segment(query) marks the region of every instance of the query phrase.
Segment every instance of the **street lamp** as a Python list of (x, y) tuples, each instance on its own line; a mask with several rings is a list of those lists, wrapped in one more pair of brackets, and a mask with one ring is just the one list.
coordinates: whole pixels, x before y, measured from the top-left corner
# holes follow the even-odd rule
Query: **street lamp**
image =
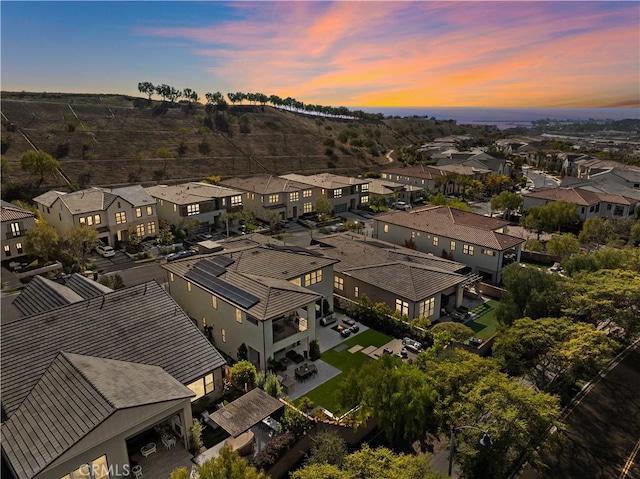
[(490, 436), (487, 431), (481, 429), (474, 426), (453, 426), (451, 431), (450, 444), (449, 458), (448, 475), (452, 477), (453, 462), (453, 458), (455, 450), (455, 442), (456, 432), (460, 430), (469, 429), (473, 429), (484, 433), (479, 442), (483, 447), (489, 448), (493, 447), (493, 442)]

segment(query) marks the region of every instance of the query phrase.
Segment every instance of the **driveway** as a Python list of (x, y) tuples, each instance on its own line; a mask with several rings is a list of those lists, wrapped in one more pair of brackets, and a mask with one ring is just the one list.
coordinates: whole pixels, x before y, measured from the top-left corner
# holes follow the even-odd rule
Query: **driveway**
[(99, 272), (104, 273), (112, 272), (130, 268), (134, 266), (135, 264), (127, 255), (120, 251), (117, 251), (114, 257), (106, 258), (94, 253), (88, 258), (90, 262), (97, 266)]

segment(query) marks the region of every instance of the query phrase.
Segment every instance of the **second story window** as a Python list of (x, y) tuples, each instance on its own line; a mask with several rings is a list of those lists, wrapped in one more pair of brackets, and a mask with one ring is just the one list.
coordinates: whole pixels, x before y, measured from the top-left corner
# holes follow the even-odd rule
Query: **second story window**
[(451, 241), (450, 243), (450, 247), (451, 251), (455, 251), (456, 247), (456, 243), (455, 241)]
[(439, 240), (440, 239), (436, 236), (434, 236), (433, 239), (433, 246), (438, 246)]
[(384, 224), (384, 228), (383, 226), (384, 233), (388, 233), (389, 232), (389, 228), (388, 224)]
[(236, 322), (241, 323), (242, 323), (242, 311), (238, 309), (236, 309)]
[(231, 196), (231, 205), (232, 207), (241, 206), (242, 204), (242, 197), (241, 195)]
[(322, 281), (322, 270), (318, 270), (313, 272), (312, 272), (305, 275), (305, 286), (313, 285)]
[(20, 223), (15, 222), (10, 224), (10, 230), (13, 237), (17, 237), (21, 235), (21, 227)]
[(369, 190), (369, 185), (367, 184), (363, 184), (361, 188), (361, 191), (364, 192), (368, 192)]
[(126, 212), (122, 211), (120, 212), (116, 212), (115, 215), (116, 224), (121, 224), (126, 223)]
[(187, 205), (187, 216), (197, 215), (200, 213), (200, 209), (199, 204), (190, 204), (192, 205)]
[(289, 194), (289, 201), (291, 202), (295, 202), (299, 200), (299, 192), (293, 192)]
[(303, 191), (303, 196), (304, 198), (308, 198), (312, 197), (313, 193), (313, 190), (309, 189)]
[(463, 247), (463, 254), (472, 255), (474, 254), (474, 246), (472, 245), (464, 244)]
[(269, 203), (278, 203), (279, 199), (279, 195), (277, 194), (272, 194), (268, 196)]
[(334, 189), (333, 192), (333, 198), (341, 198), (343, 195), (343, 190), (341, 189)]
[(334, 276), (334, 288), (340, 290), (344, 290), (344, 279), (338, 276)]
[(140, 218), (142, 215), (142, 209), (139, 207), (138, 206), (135, 210), (136, 216), (136, 218)]
[(147, 216), (152, 216), (153, 214), (153, 207), (151, 206), (147, 206), (146, 208)]

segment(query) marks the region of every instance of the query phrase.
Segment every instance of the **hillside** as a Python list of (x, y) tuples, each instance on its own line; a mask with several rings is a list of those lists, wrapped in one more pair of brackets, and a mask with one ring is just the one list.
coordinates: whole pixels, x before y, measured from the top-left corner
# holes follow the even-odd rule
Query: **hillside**
[[(207, 110), (204, 105), (168, 105), (128, 96), (3, 92), (1, 105), (3, 152), (11, 167), (3, 182), (32, 186), (39, 179), (24, 173), (19, 166), (22, 153), (35, 147), (49, 153), (60, 161), (62, 175), (46, 177), (38, 189), (119, 185), (137, 183), (147, 184), (199, 180), (211, 175), (225, 177), (267, 173), (282, 174), (289, 172), (310, 173), (324, 171), (357, 174), (389, 164), (385, 154), (400, 147), (445, 135), (463, 133), (469, 130), (451, 122), (422, 119), (388, 119), (376, 122), (324, 118), (257, 105), (239, 105), (222, 112)], [(157, 157), (162, 147), (175, 157), (166, 159)]]

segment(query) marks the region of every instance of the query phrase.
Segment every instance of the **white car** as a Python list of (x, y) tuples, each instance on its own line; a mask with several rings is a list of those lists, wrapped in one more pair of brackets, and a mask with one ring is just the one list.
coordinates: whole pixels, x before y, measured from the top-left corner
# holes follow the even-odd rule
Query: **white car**
[(115, 251), (111, 246), (100, 244), (95, 247), (96, 252), (102, 256), (105, 257), (111, 257), (115, 256), (116, 252)]
[(410, 205), (405, 202), (400, 201), (393, 203), (393, 205), (394, 209), (401, 210), (406, 210), (404, 211), (411, 209), (411, 205)]

